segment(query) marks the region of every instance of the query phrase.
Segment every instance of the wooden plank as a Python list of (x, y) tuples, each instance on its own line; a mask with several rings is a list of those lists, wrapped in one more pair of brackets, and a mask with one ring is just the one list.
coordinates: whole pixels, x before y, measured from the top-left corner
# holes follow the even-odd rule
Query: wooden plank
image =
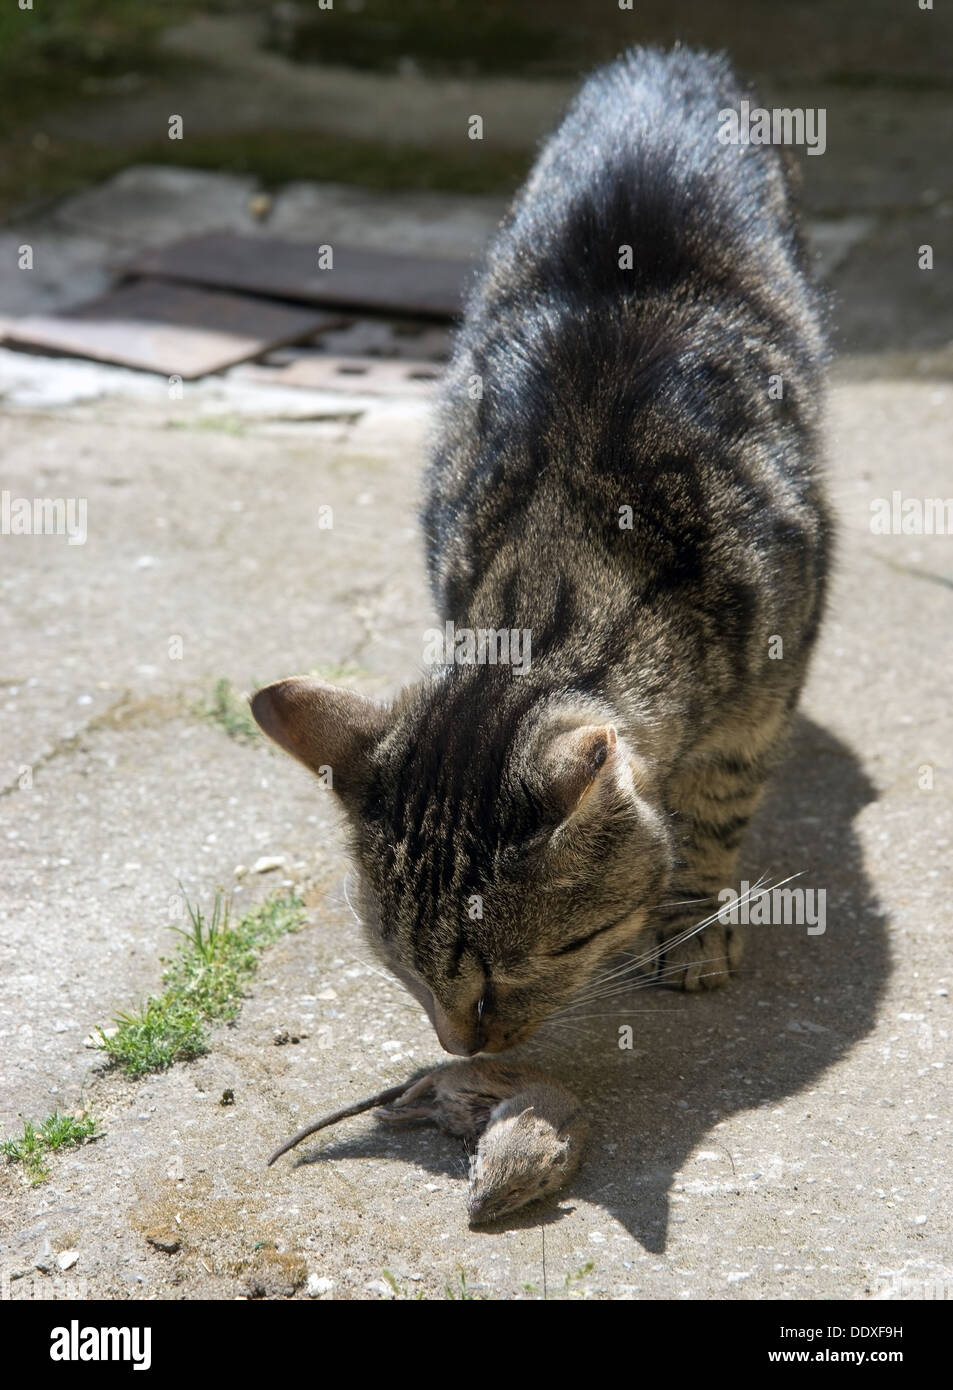
[(348, 393), (417, 396), (429, 396), (433, 394), (443, 374), (441, 365), (426, 361), (345, 357), (334, 355), (309, 355), (280, 365), (249, 364), (239, 369), (239, 375), (258, 382), (283, 387), (297, 387)]
[(446, 320), (459, 315), (471, 269), (470, 262), (430, 257), (426, 258), (368, 251), (333, 245), (333, 267), (320, 269), (317, 239), (314, 245), (271, 238), (244, 237), (225, 233), (192, 237), (144, 252), (124, 268), (129, 273), (237, 290), (315, 305)]
[(73, 355), (189, 379), (215, 372), (290, 342), (299, 341), (342, 321), (341, 316), (214, 290), (203, 290), (158, 279), (130, 282), (101, 297), (57, 315), (34, 315), (6, 322), (2, 329), (3, 339), (9, 346)]

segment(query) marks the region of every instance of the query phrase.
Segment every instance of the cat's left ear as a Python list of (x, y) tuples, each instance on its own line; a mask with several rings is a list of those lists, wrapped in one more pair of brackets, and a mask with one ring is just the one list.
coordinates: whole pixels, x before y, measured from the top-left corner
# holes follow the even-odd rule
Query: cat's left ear
[(389, 707), (357, 693), (311, 677), (295, 677), (279, 681), (259, 690), (251, 700), (252, 714), (263, 731), (282, 748), (320, 776), (345, 799), (360, 786), (365, 774), (369, 749), (386, 731), (389, 725)]

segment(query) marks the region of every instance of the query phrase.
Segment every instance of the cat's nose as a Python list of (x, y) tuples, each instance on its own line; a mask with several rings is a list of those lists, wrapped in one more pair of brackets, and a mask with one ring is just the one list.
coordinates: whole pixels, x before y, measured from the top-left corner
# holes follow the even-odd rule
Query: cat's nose
[(454, 1031), (437, 1028), (437, 1035), (442, 1047), (449, 1053), (459, 1056), (473, 1056), (482, 1050), (482, 1046), (479, 1040), (474, 1037), (466, 1038)]
[(458, 1056), (471, 1056), (481, 1051), (483, 1044), (482, 1031), (478, 1021), (452, 1017), (435, 1001), (433, 1020), (438, 1039), (445, 1051)]

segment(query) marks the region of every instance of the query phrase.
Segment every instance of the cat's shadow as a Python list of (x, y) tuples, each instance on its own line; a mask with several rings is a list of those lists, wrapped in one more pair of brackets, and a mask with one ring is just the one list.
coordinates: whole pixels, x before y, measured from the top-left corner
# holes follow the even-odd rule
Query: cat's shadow
[[(682, 1219), (671, 1193), (676, 1180), (690, 1194), (794, 1190), (810, 1176), (803, 1161), (825, 1138), (802, 1121), (794, 1135), (780, 1117), (765, 1118), (762, 1136), (745, 1139), (734, 1154), (718, 1126), (739, 1111), (782, 1109), (787, 1098), (804, 1091), (873, 1029), (891, 966), (885, 917), (865, 868), (853, 821), (877, 793), (851, 750), (811, 720), (799, 719), (787, 761), (749, 833), (743, 856), (752, 883), (764, 871), (781, 878), (803, 871), (797, 885), (826, 891), (826, 931), (809, 936), (806, 925), (748, 926), (743, 970), (727, 987), (711, 993), (638, 992), (591, 1008), (609, 1016), (588, 1021), (589, 1043), (557, 1031), (538, 1052), (591, 1106), (595, 1162), (584, 1163), (572, 1193), (603, 1206), (651, 1253), (665, 1250), (670, 1220)], [(633, 1051), (618, 1049), (618, 1029), (623, 1024), (633, 1025)]]
[[(593, 1125), (589, 1148), (578, 1176), (559, 1202), (532, 1207), (503, 1225), (521, 1228), (560, 1220), (579, 1197), (605, 1208), (651, 1253), (665, 1250), (672, 1212), (671, 1197), (676, 1180), (691, 1193), (796, 1189), (805, 1154), (825, 1137), (799, 1126), (795, 1142), (774, 1116), (767, 1135), (734, 1154), (718, 1126), (738, 1111), (782, 1107), (786, 1098), (804, 1090), (872, 1030), (890, 968), (885, 918), (866, 872), (852, 821), (877, 794), (849, 747), (813, 722), (802, 717), (797, 723), (788, 758), (750, 832), (742, 859), (751, 882), (768, 872), (777, 880), (799, 872), (798, 886), (826, 892), (826, 931), (809, 936), (806, 924), (749, 926), (743, 969), (721, 990), (690, 995), (652, 989), (631, 991), (581, 1007), (569, 1024), (549, 1024), (520, 1055), (546, 1067), (584, 1098)], [(468, 1161), (459, 1143), (429, 1128), (388, 1126), (300, 1152), (298, 1163), (376, 1155), (405, 1158), (437, 1174), (465, 1181)], [(632, 1026), (632, 1049), (619, 1048), (620, 1026)]]

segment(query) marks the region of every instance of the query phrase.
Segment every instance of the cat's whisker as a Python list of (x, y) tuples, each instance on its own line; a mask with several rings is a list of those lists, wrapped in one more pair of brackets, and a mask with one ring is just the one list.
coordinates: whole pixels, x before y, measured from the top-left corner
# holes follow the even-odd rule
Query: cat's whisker
[[(580, 1017), (587, 1020), (598, 1019), (608, 1019), (620, 1017), (668, 1012), (679, 1012), (678, 1008), (669, 1008), (665, 1009), (633, 1010), (619, 1010), (603, 1014), (593, 1014), (581, 1015)], [(721, 971), (713, 971), (698, 978), (711, 978), (727, 972)]]
[[(668, 1008), (666, 1009), (628, 1010), (620, 1010), (609, 1013), (601, 1014), (592, 1014), (580, 1015), (579, 1017), (584, 1020), (603, 1019), (636, 1015), (653, 1015), (658, 1013), (671, 1012), (679, 1012), (679, 1010), (674, 1008)], [(722, 972), (710, 972), (714, 975)]]
[(657, 945), (641, 957), (637, 957), (630, 962), (632, 968), (640, 967), (658, 956), (685, 942), (719, 919), (728, 908), (735, 909), (786, 884), (804, 871), (800, 871), (778, 883), (765, 887), (766, 876), (762, 876), (745, 894), (740, 895), (730, 904), (722, 903), (719, 908), (701, 921)]
[[(685, 962), (674, 962), (663, 966), (651, 975), (637, 974), (630, 976), (621, 976), (601, 989), (579, 997), (571, 1001), (575, 1004), (591, 1002), (595, 999), (600, 998), (632, 988), (650, 988), (660, 980), (664, 980), (667, 976), (684, 972)], [(706, 959), (692, 964), (705, 964)], [(710, 957), (714, 960), (723, 957)]]
[(551, 1018), (547, 1020), (545, 1027), (551, 1026), (555, 1028), (571, 1033), (576, 1036), (585, 1036), (587, 1030), (576, 1026), (565, 1019)]
[(706, 919), (690, 929), (658, 945), (651, 951), (642, 956), (631, 959), (606, 975), (591, 983), (590, 988), (577, 995), (576, 999), (585, 999), (593, 992), (597, 992), (607, 985), (645, 971), (652, 961), (670, 951), (701, 932), (716, 920), (717, 914), (711, 918)]
[(347, 884), (349, 875), (346, 873), (342, 881), (342, 885), (345, 901), (352, 914), (359, 925), (364, 926), (363, 920), (358, 914), (354, 908), (349, 896)]
[(713, 901), (715, 897), (714, 893), (705, 896), (691, 899), (675, 900), (667, 901), (656, 904), (656, 910), (708, 902)]
[[(686, 966), (682, 963), (677, 963), (663, 969), (651, 978), (642, 981), (634, 980), (623, 980), (602, 993), (584, 997), (564, 1007), (569, 1017), (574, 1017), (572, 1009), (580, 1005), (590, 1004), (625, 993), (656, 988), (660, 983), (664, 984), (668, 976), (675, 977), (684, 972)], [(713, 964), (724, 957), (712, 957), (692, 963), (696, 965)], [(557, 1011), (552, 1018), (562, 1017), (561, 1012)], [(728, 973), (723, 971), (709, 973)]]
[[(611, 982), (642, 971), (655, 959), (679, 946), (714, 923), (719, 918), (729, 905), (721, 904), (717, 910), (698, 923), (640, 955), (630, 957), (622, 964), (589, 982), (589, 988), (576, 997), (576, 1002), (585, 1002), (596, 998), (600, 989)], [(746, 893), (741, 895), (730, 904), (733, 910), (776, 890), (800, 876), (806, 871), (799, 871), (778, 882), (765, 887), (768, 875), (762, 874)], [(648, 982), (649, 986), (667, 973), (664, 968)], [(677, 971), (685, 969), (681, 964), (671, 968)]]
[[(400, 982), (385, 970), (380, 968), (365, 958), (350, 951), (350, 958), (373, 974), (384, 980), (390, 985), (396, 985)], [(420, 1013), (420, 1006), (409, 999), (399, 996), (396, 1001), (400, 1005), (417, 1013)]]
[[(604, 984), (615, 978), (642, 969), (665, 951), (671, 950), (705, 929), (709, 925), (714, 922), (719, 914), (716, 913), (642, 954), (628, 957), (624, 962), (590, 983), (595, 986)], [(583, 992), (578, 998), (587, 998), (587, 993)]]
[[(607, 994), (601, 998), (584, 1001), (584, 1006), (604, 1002), (618, 996), (632, 995), (649, 990), (657, 991), (659, 987), (663, 987), (684, 972), (685, 964), (670, 967), (662, 976), (646, 980), (635, 981)], [(735, 976), (745, 973), (738, 967), (733, 967), (730, 971), (723, 969), (707, 972), (697, 978), (731, 975)], [(723, 962), (724, 957), (713, 957), (692, 963), (698, 966)], [(583, 1017), (569, 1012), (568, 1017)]]
[[(624, 995), (658, 989), (675, 980), (685, 972), (686, 964), (681, 962), (664, 968), (656, 974), (650, 977), (622, 981), (604, 993), (573, 1002), (567, 1009), (568, 1016), (573, 1017), (572, 1008), (588, 1005)], [(724, 960), (723, 955), (692, 962), (692, 967), (714, 964)], [(721, 969), (707, 974), (726, 974), (738, 972)], [(697, 978), (707, 978), (706, 974)]]

